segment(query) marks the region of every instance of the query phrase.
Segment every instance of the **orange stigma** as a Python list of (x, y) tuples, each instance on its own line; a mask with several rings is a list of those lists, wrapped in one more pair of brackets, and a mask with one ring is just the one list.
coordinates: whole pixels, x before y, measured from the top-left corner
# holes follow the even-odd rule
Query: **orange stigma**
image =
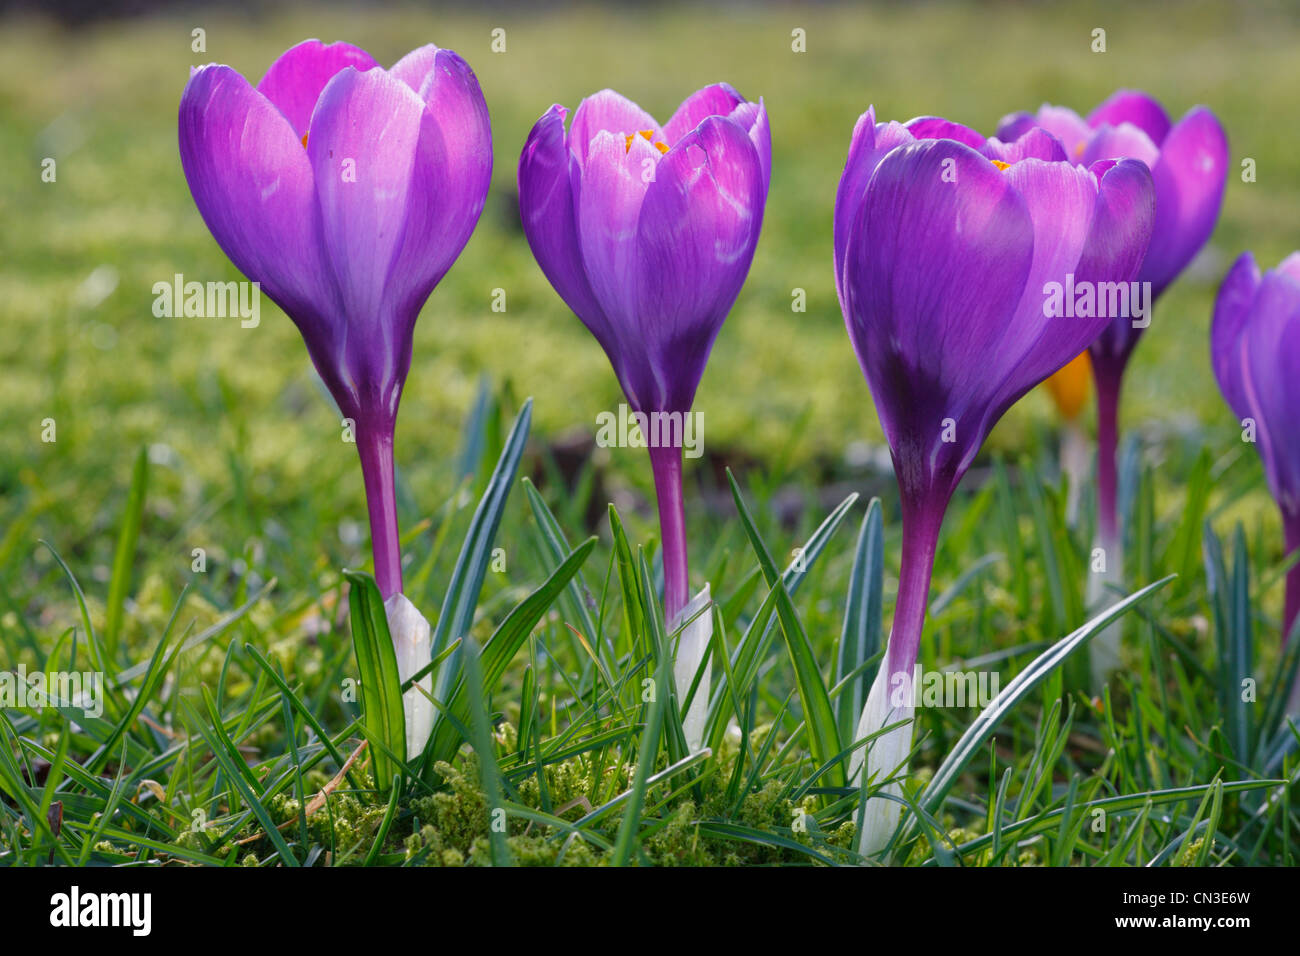
[[(653, 138), (654, 130), (641, 130), (638, 134), (653, 145), (662, 154), (666, 154), (669, 150), (668, 145), (662, 142), (655, 142)], [(637, 134), (625, 134), (625, 152), (629, 152), (634, 139)]]
[(998, 160), (991, 160), (992, 164), (1000, 170), (1004, 171), (1009, 168), (1011, 164)]
[(1085, 351), (1044, 381), (1044, 384), (1060, 415), (1065, 421), (1073, 421), (1079, 416), (1089, 396), (1092, 379), (1089, 353)]
[(308, 139), (308, 133), (304, 133), (301, 138), (301, 142), (304, 149), (308, 148), (307, 147)]

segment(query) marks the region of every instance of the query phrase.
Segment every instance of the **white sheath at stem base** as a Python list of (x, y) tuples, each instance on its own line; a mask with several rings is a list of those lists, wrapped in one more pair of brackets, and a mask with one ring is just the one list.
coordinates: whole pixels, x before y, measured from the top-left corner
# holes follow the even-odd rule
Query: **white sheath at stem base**
[[(906, 721), (902, 726), (875, 738), (851, 755), (849, 785), (860, 786), (863, 766), (869, 780), (880, 781), (905, 774), (907, 761), (912, 747), (914, 706), (914, 669), (910, 676), (900, 672), (894, 681), (887, 673), (888, 650), (873, 682), (853, 739), (857, 741), (889, 725)], [(885, 848), (898, 825), (902, 806), (897, 800), (874, 795), (867, 800), (862, 815), (862, 825), (858, 837), (858, 852), (864, 855), (874, 854)], [(897, 797), (901, 796), (902, 786), (896, 782), (885, 786), (878, 792)]]
[[(1110, 542), (1098, 537), (1094, 542), (1093, 553), (1089, 561), (1086, 601), (1090, 614), (1098, 613), (1121, 599), (1109, 586), (1123, 584), (1123, 558), (1121, 546), (1116, 542)], [(1120, 621), (1116, 621), (1108, 626), (1091, 640), (1089, 646), (1091, 679), (1093, 692), (1100, 695), (1110, 676), (1122, 666), (1120, 647), (1122, 628)], [(1105, 563), (1104, 570), (1095, 570), (1099, 549)]]
[[(419, 670), (429, 664), (431, 657), (431, 631), (429, 623), (402, 593), (391, 595), (384, 603), (390, 634), (393, 641), (400, 680), (404, 683)], [(432, 693), (432, 672), (423, 677), (403, 695), (403, 703), (406, 738), (406, 758), (409, 762), (420, 756), (430, 736), (434, 715), (434, 707), (431, 701), (419, 688)]]
[[(684, 622), (688, 622), (680, 635), (674, 665), (674, 683), (678, 701), (684, 702), (702, 662), (708, 652), (712, 636), (712, 615), (710, 589), (707, 584), (670, 623), (670, 632), (676, 630)], [(701, 749), (708, 708), (711, 677), (711, 660), (704, 664), (704, 670), (687, 713), (682, 718), (688, 749), (693, 753)]]
[(1066, 520), (1071, 529), (1077, 525), (1082, 491), (1087, 485), (1092, 468), (1094, 454), (1091, 442), (1077, 422), (1070, 421), (1062, 426), (1060, 441), (1060, 469), (1067, 479), (1067, 497)]

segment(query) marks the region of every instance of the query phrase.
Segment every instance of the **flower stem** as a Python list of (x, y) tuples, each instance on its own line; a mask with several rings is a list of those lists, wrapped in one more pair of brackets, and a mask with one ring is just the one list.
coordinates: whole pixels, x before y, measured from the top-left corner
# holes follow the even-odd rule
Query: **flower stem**
[[(1101, 540), (1110, 543), (1120, 541), (1117, 493), (1118, 480), (1117, 461), (1118, 431), (1118, 414), (1123, 371), (1123, 363), (1112, 360), (1093, 360), (1093, 372), (1097, 395), (1097, 456), (1098, 532)], [(1108, 560), (1118, 562), (1120, 555), (1108, 555)]]
[(661, 534), (664, 577), (664, 609), (666, 626), (674, 627), (674, 620), (689, 601), (689, 576), (682, 488), (682, 450), (678, 447), (659, 446), (649, 448), (656, 493)]
[(945, 499), (940, 501), (910, 504), (904, 501), (902, 511), (902, 546), (900, 562), (900, 574), (894, 618), (888, 645), (887, 666), (891, 681), (897, 674), (906, 674), (909, 686), (918, 653), (928, 602), (928, 597), (939, 533), (947, 503)]
[(384, 600), (402, 591), (402, 571), (395, 494), (392, 427), (375, 427), (358, 423), (356, 435), (368, 507), (376, 583)]
[[(879, 781), (896, 773), (901, 766), (904, 775), (913, 736), (913, 705), (915, 665), (923, 629), (938, 537), (948, 499), (947, 494), (924, 497), (918, 501), (905, 496), (902, 505), (902, 526), (903, 538), (897, 601), (884, 664), (877, 673), (857, 725), (855, 740), (878, 733), (869, 748), (856, 750), (850, 760), (850, 781), (857, 781), (860, 772)], [(861, 809), (858, 852), (870, 856), (885, 848), (897, 825), (900, 813), (898, 801), (888, 797), (901, 798), (901, 786), (895, 782), (883, 786), (883, 794), (868, 799)], [(879, 735), (884, 727), (902, 722), (901, 726)]]

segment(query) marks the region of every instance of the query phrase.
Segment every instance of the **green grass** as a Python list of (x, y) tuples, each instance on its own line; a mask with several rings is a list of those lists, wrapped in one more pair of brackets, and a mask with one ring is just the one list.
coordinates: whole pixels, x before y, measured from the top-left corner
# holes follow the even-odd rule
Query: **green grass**
[[(9, 175), (0, 183), (0, 368), (0, 666), (102, 668), (114, 686), (102, 719), (76, 722), (55, 710), (4, 710), (0, 728), (0, 862), (339, 863), (853, 863), (855, 793), (836, 779), (852, 731), (848, 699), (889, 626), (900, 549), (892, 476), (848, 451), (881, 436), (834, 299), (829, 240), (833, 193), (855, 117), (873, 101), (881, 118), (938, 113), (990, 130), (1002, 113), (1051, 100), (1086, 109), (1121, 84), (1150, 89), (1177, 115), (1198, 101), (1217, 109), (1239, 158), (1257, 159), (1259, 182), (1230, 178), (1223, 216), (1206, 257), (1162, 301), (1126, 382), (1125, 426), (1141, 440), (1141, 467), (1128, 470), (1131, 588), (1177, 575), (1124, 615), (1126, 675), (1102, 702), (1081, 694), (1076, 652), (1015, 702), (989, 738), (970, 737), (975, 710), (921, 709), (908, 794), (920, 815), (893, 858), (917, 864), (1294, 864), (1298, 852), (1294, 756), (1273, 759), (1282, 731), (1271, 685), (1294, 661), (1279, 661), (1281, 534), (1253, 452), (1242, 445), (1209, 374), (1207, 332), (1214, 285), (1242, 247), (1271, 265), (1293, 246), (1300, 163), (1278, 118), (1295, 112), (1297, 15), (1284, 8), (1194, 4), (1055, 9), (975, 4), (738, 11), (700, 16), (674, 8), (489, 15), (297, 9), (250, 22), (223, 15), (126, 21), (67, 35), (39, 21), (6, 21), (0, 31), (0, 152)], [(389, 63), (420, 41), (458, 49), (478, 71), (493, 118), (497, 165), (487, 211), (467, 250), (424, 310), (398, 428), (399, 494), (410, 597), (437, 627), (472, 640), (439, 666), (470, 690), (445, 712), (440, 762), (404, 769), (395, 792), (375, 776), (375, 740), (348, 685), (357, 675), (343, 571), (368, 565), (360, 470), (291, 324), (266, 302), (260, 327), (151, 315), (154, 281), (235, 277), (195, 211), (176, 159), (175, 110), (189, 63), (217, 59), (257, 77), (280, 50), (305, 36), (353, 40)], [(589, 449), (596, 414), (621, 400), (603, 354), (545, 283), (514, 223), (512, 187), (519, 146), (544, 108), (613, 85), (664, 118), (688, 91), (719, 78), (768, 103), (775, 142), (771, 197), (754, 270), (719, 340), (699, 395), (708, 457), (687, 468), (693, 584), (711, 583), (717, 603), (712, 751), (689, 757), (669, 695), (643, 701), (643, 681), (660, 676), (669, 638), (656, 616), (653, 512), (643, 451)], [(997, 668), (1004, 689), (1052, 644), (1081, 627), (1091, 516), (1066, 524), (1047, 403), (1034, 394), (1007, 417), (946, 518), (922, 653), (924, 667)], [(493, 492), (507, 569), (485, 572), (480, 594), (455, 571), (478, 499)], [(518, 469), (488, 481), (524, 397), (534, 397), (532, 430)], [(860, 529), (870, 495), (881, 494), (879, 558)], [(571, 553), (581, 567), (552, 594), (545, 586)], [(810, 538), (808, 570), (779, 573)], [(1107, 29), (1109, 53), (1088, 52), (1092, 27)], [(809, 54), (790, 53), (792, 28), (808, 30)], [(45, 155), (58, 157), (58, 183), (38, 180)], [(508, 53), (488, 52), (494, 26), (507, 28)], [(194, 26), (207, 29), (207, 55), (188, 48)], [(1257, 703), (1240, 700), (1243, 674), (1257, 679)], [(790, 312), (791, 289), (807, 289), (808, 312)], [(492, 289), (507, 289), (507, 312), (491, 312)], [(56, 419), (57, 442), (41, 442), (43, 419)], [(883, 622), (866, 609), (878, 589)]]

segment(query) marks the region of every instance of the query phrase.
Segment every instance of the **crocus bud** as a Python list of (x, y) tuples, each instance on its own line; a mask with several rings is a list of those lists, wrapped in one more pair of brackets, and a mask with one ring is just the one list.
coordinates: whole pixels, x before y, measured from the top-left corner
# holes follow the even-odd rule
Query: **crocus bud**
[(400, 397), (411, 361), (414, 324), (423, 304), (467, 243), (483, 208), (490, 179), (492, 154), (488, 110), (473, 71), (456, 53), (430, 45), (412, 51), (387, 71), (357, 46), (308, 40), (282, 53), (256, 87), (227, 65), (210, 64), (193, 71), (181, 99), (178, 125), (181, 162), (196, 205), (217, 243), (239, 270), (261, 287), (297, 325), (317, 371), (354, 429), (369, 508), (376, 581), (384, 598), (401, 590), (401, 566), (393, 477), (393, 434)]
[[(1240, 256), (1225, 278), (1217, 296), (1211, 332), (1212, 365), (1222, 393), (1241, 424), (1243, 440), (1253, 441), (1263, 463), (1268, 485), (1281, 513), (1285, 553), (1290, 554), (1300, 547), (1300, 435), (1295, 426), (1296, 409), (1300, 407), (1300, 253), (1293, 253), (1272, 270), (1262, 273), (1249, 251)], [(1284, 642), (1300, 614), (1300, 566), (1293, 566), (1287, 573), (1282, 635)], [(1289, 713), (1300, 713), (1300, 681), (1290, 698)]]
[[(1055, 136), (1033, 129), (1014, 141), (987, 140), (966, 127), (935, 117), (878, 125), (870, 109), (857, 122), (837, 197), (834, 228), (837, 288), (849, 335), (868, 383), (890, 448), (900, 492), (903, 539), (897, 602), (886, 653), (860, 722), (858, 739), (910, 714), (910, 694), (892, 700), (886, 691), (910, 683), (916, 665), (939, 531), (950, 497), (995, 423), (1015, 401), (1082, 351), (1110, 321), (1106, 313), (1066, 314), (1047, 307), (1047, 291), (1080, 284), (1127, 283), (1135, 277), (1150, 239), (1155, 202), (1151, 174), (1140, 162), (1126, 161), (1073, 167)], [(910, 725), (872, 741), (866, 769), (891, 775), (904, 761), (912, 739)], [(887, 843), (898, 811), (869, 800), (859, 848), (870, 853)]]
[[(389, 630), (394, 646), (400, 681), (404, 683), (422, 668), (427, 666), (431, 659), (431, 631), (429, 623), (403, 594), (397, 593), (385, 600), (384, 604)], [(432, 693), (432, 672), (426, 674), (402, 696), (406, 733), (406, 757), (408, 761), (418, 758), (423, 751), (431, 732), (434, 716), (434, 706), (427, 694)]]

